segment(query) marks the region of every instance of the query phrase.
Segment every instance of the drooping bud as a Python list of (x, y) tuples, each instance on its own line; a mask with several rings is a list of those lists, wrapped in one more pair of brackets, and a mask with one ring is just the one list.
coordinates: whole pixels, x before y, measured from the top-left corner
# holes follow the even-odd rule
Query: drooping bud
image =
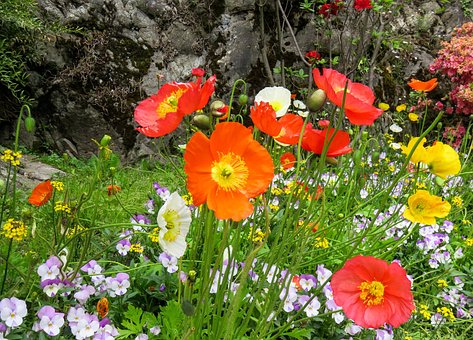
[(245, 94), (241, 94), (238, 99), (238, 104), (242, 106), (247, 104), (248, 100), (248, 96)]
[(356, 166), (360, 166), (362, 161), (362, 154), (361, 150), (356, 150), (353, 154), (353, 159), (354, 163)]
[(29, 116), (28, 115), (25, 119), (24, 123), (25, 125), (26, 131), (30, 133), (33, 133), (35, 129), (35, 119), (33, 117)]
[(378, 162), (380, 158), (380, 153), (378, 152), (373, 152), (371, 156), (371, 159), (373, 163), (378, 163)]
[(107, 147), (109, 145), (112, 138), (108, 135), (106, 133), (102, 138), (100, 142), (100, 146), (103, 147)]
[(369, 135), (367, 131), (362, 131), (361, 136), (362, 141), (367, 141), (368, 139), (368, 137)]
[(202, 130), (208, 130), (210, 127), (210, 119), (207, 115), (199, 114), (201, 115), (196, 115), (192, 120), (192, 124)]
[(307, 107), (308, 107), (310, 111), (314, 112), (319, 110), (324, 104), (326, 99), (326, 94), (322, 89), (318, 89), (312, 93), (307, 100)]

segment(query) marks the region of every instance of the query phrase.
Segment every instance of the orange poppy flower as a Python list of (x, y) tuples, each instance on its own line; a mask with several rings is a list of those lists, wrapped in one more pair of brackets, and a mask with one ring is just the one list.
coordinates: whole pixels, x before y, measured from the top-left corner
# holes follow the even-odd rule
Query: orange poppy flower
[(293, 153), (289, 152), (285, 152), (285, 153), (281, 155), (280, 159), (280, 163), (283, 168), (283, 169), (287, 170), (293, 168), (295, 164), (296, 160), (296, 158)]
[[(342, 107), (344, 96), (345, 98), (344, 108), (345, 114), (349, 121), (355, 125), (372, 125), (377, 118), (382, 114), (382, 110), (373, 106), (375, 98), (372, 90), (364, 84), (353, 82), (344, 75), (332, 69), (323, 69), (322, 75), (316, 67), (313, 71), (314, 80), (318, 88), (326, 92), (327, 98), (338, 107)], [(347, 88), (345, 96), (345, 87)]]
[(325, 143), (331, 139), (334, 133), (336, 134), (331, 142), (328, 147), (326, 157), (335, 157), (343, 155), (348, 153), (352, 151), (352, 147), (349, 147), (350, 140), (349, 133), (339, 130), (335, 132), (333, 128), (321, 130), (313, 129), (312, 124), (307, 124), (302, 142), (302, 148), (308, 151), (310, 151), (316, 154), (321, 155), (323, 151)]
[(98, 302), (96, 308), (97, 311), (99, 316), (103, 319), (108, 313), (109, 311), (109, 302), (107, 298), (106, 297), (102, 297)]
[(107, 188), (107, 192), (108, 196), (114, 195), (115, 194), (121, 190), (121, 188), (119, 186), (115, 185), (108, 185)]
[(359, 255), (347, 261), (341, 269), (333, 274), (331, 282), (335, 303), (342, 307), (346, 316), (360, 326), (366, 328), (378, 328), (386, 324), (397, 327), (406, 322), (414, 309), (413, 296), (411, 289), (411, 283), (407, 276), (406, 271), (396, 262), (389, 264), (386, 261), (369, 256), (363, 256)]
[(209, 209), (213, 211), (218, 219), (231, 219), (235, 221), (239, 221), (247, 217), (252, 213), (254, 208), (249, 199), (258, 196), (266, 190), (274, 177), (274, 167), (272, 159), (267, 150), (252, 138), (251, 130), (238, 123), (232, 122), (218, 123), (209, 140), (201, 131), (194, 134), (187, 144), (184, 155), (185, 165), (184, 169), (187, 175), (187, 187), (193, 198), (194, 205), (198, 206), (206, 202)]
[(163, 85), (157, 93), (139, 103), (134, 112), (134, 119), (141, 126), (135, 129), (148, 137), (161, 137), (175, 130), (181, 122), (184, 116), (203, 108), (207, 103), (214, 90), (214, 85), (216, 80), (215, 76), (211, 76), (201, 87), (202, 78), (198, 78), (196, 82), (184, 83), (168, 83)]
[(293, 145), (298, 143), (303, 124), (303, 119), (298, 115), (290, 114), (286, 114), (278, 120), (276, 116), (276, 112), (270, 104), (266, 102), (260, 102), (255, 104), (250, 110), (250, 116), (257, 128), (263, 132), (271, 136), (280, 143)]
[(408, 86), (417, 91), (425, 92), (429, 92), (436, 88), (438, 84), (437, 79), (438, 78), (434, 78), (430, 80), (425, 82), (419, 80), (413, 79), (408, 83)]
[(39, 183), (33, 190), (28, 200), (29, 203), (38, 207), (43, 205), (47, 203), (50, 199), (52, 196), (53, 191), (53, 187), (50, 181), (51, 180), (46, 180), (46, 181)]

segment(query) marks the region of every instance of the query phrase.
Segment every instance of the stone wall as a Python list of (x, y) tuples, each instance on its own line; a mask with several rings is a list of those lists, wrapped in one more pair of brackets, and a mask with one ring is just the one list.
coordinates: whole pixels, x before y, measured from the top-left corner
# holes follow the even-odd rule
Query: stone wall
[[(48, 148), (73, 155), (86, 157), (97, 150), (93, 139), (99, 140), (104, 133), (112, 136), (114, 149), (132, 161), (153, 153), (150, 141), (134, 131), (133, 110), (139, 101), (152, 94), (166, 81), (189, 81), (191, 68), (200, 67), (217, 76), (218, 82), (216, 96), (227, 99), (234, 80), (241, 78), (247, 80), (250, 96), (269, 84), (268, 72), (275, 67), (308, 70), (299, 54), (316, 49), (326, 58), (344, 53), (348, 49), (362, 51), (359, 46), (371, 54), (378, 41), (371, 36), (359, 36), (361, 30), (381, 24), (384, 31), (396, 33), (395, 37), (405, 48), (394, 52), (381, 45), (375, 71), (364, 80), (375, 88), (379, 96), (402, 96), (404, 89), (395, 85), (397, 80), (425, 74), (427, 67), (433, 59), (440, 40), (447, 38), (452, 28), (466, 21), (458, 1), (452, 1), (447, 5), (434, 1), (399, 1), (394, 13), (384, 13), (375, 17), (368, 13), (342, 12), (327, 25), (323, 17), (299, 9), (300, 1), (280, 0), (284, 13), (276, 10), (279, 2), (272, 0), (43, 0), (38, 0), (44, 19), (56, 21), (79, 30), (39, 41), (38, 48), (43, 57), (43, 64), (32, 67), (30, 75), (31, 94), (36, 102), (32, 112), (39, 124), (34, 139), (23, 136), (22, 141), (33, 148)], [(287, 77), (286, 87), (304, 86), (297, 77)], [(343, 58), (345, 71), (350, 71), (350, 64), (358, 60)], [(402, 59), (402, 70), (391, 70)], [(281, 84), (283, 80), (273, 73), (274, 82)], [(385, 82), (391, 74), (395, 78), (390, 85)], [(166, 143), (172, 143), (173, 136), (162, 139)], [(263, 54), (268, 58), (267, 67), (265, 71)]]

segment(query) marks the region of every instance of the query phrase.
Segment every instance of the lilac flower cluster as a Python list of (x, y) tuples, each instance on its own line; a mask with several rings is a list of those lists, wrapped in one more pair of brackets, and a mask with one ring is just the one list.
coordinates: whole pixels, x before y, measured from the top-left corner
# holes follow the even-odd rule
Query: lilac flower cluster
[(459, 277), (453, 277), (454, 287), (445, 287), (437, 296), (445, 302), (452, 307), (456, 309), (456, 318), (469, 318), (473, 317), (473, 299), (460, 292), (464, 286), (463, 280)]
[[(439, 226), (438, 224), (430, 226), (425, 226), (419, 229), (419, 238), (416, 243), (417, 247), (422, 250), (424, 255), (431, 255), (428, 263), (431, 268), (438, 268), (440, 264), (444, 265), (452, 262), (452, 254), (447, 249), (447, 245), (449, 245), (450, 239), (449, 235), (453, 229), (453, 223), (447, 220), (445, 220), (443, 224)], [(460, 246), (453, 254), (454, 259), (463, 257), (463, 251)]]

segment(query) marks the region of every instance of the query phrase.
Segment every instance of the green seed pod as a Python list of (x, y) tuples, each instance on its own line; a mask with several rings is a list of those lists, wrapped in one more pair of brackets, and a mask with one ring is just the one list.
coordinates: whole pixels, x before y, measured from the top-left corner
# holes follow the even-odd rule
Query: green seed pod
[(248, 100), (248, 96), (245, 94), (241, 94), (238, 99), (238, 104), (242, 106), (247, 104)]
[(204, 130), (208, 130), (210, 127), (210, 119), (207, 115), (199, 114), (201, 115), (196, 115), (192, 120), (192, 124), (199, 128), (200, 129)]
[(322, 89), (318, 89), (312, 93), (307, 100), (306, 104), (309, 110), (313, 112), (318, 111), (324, 104), (326, 100), (326, 94)]
[(35, 119), (33, 117), (29, 116), (28, 115), (25, 119), (24, 123), (25, 125), (26, 131), (30, 133), (33, 133), (35, 129)]

